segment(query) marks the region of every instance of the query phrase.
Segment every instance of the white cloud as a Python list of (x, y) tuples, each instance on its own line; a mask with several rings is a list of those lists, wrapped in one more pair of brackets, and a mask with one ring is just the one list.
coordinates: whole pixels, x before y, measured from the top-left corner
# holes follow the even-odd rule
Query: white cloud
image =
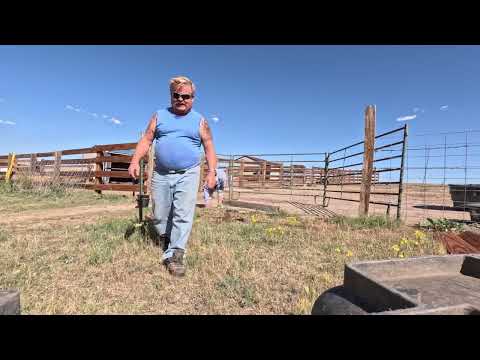
[(81, 112), (82, 110), (80, 108), (70, 105), (66, 105), (65, 109), (70, 110), (77, 112)]
[(113, 124), (120, 125), (122, 122), (118, 119), (114, 117), (112, 117), (109, 121), (113, 123)]
[(445, 106), (441, 106), (440, 109), (442, 111), (446, 111), (447, 110), (449, 106), (447, 105), (443, 105)]
[(405, 116), (397, 118), (397, 121), (406, 121), (415, 119), (418, 116), (416, 115), (409, 115)]
[[(71, 110), (77, 112), (84, 112), (93, 117), (97, 118), (101, 117), (98, 113), (89, 112), (88, 110), (82, 110), (80, 107), (71, 105), (66, 105), (65, 109)], [(122, 121), (114, 117), (104, 114), (100, 115), (104, 119), (108, 119), (108, 121), (116, 125), (118, 125), (122, 124)]]
[(11, 121), (8, 121), (0, 120), (0, 124), (12, 125), (16, 125), (16, 123)]
[(219, 118), (218, 116), (217, 116), (213, 116), (211, 119), (216, 123), (221, 120)]

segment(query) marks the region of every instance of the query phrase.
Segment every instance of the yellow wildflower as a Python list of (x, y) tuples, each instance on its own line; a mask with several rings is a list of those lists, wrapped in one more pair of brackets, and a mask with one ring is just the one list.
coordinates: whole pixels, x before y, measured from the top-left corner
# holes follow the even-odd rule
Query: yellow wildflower
[(299, 222), (296, 217), (287, 217), (286, 219), (289, 225), (295, 225), (299, 223)]
[(400, 251), (400, 247), (398, 245), (394, 245), (393, 247), (392, 245), (392, 250), (396, 251), (396, 252)]
[(354, 256), (353, 255), (352, 251), (348, 250), (346, 254), (347, 258), (348, 257)]
[(426, 234), (424, 232), (417, 230), (415, 232), (415, 238), (418, 240), (424, 240), (426, 236)]

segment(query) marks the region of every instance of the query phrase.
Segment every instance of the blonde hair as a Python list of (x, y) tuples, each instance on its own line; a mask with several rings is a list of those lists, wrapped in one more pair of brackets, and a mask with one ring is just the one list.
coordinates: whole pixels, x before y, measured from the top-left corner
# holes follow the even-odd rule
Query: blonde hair
[(187, 77), (182, 76), (178, 76), (170, 79), (170, 92), (173, 93), (176, 88), (181, 85), (189, 85), (192, 89), (192, 94), (195, 95), (195, 86), (193, 82)]

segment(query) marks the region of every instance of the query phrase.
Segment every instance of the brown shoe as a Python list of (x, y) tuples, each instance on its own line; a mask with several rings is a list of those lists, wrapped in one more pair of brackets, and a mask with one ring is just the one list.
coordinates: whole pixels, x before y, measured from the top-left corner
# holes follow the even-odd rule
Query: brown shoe
[(169, 258), (164, 261), (164, 262), (170, 274), (174, 276), (181, 277), (185, 275), (186, 269), (185, 264), (184, 266), (183, 259), (184, 251), (182, 250), (174, 250), (173, 256)]

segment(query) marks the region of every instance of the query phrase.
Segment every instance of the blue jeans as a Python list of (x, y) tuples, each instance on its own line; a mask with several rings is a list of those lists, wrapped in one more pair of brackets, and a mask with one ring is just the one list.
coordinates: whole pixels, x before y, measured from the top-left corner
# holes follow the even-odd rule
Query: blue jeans
[(192, 227), (195, 210), (199, 183), (200, 167), (197, 166), (188, 170), (182, 174), (172, 174), (154, 171), (151, 184), (152, 188), (152, 204), (154, 220), (154, 225), (159, 235), (169, 237), (170, 241), (169, 245), (163, 256), (163, 260), (171, 257), (175, 249), (185, 250)]

